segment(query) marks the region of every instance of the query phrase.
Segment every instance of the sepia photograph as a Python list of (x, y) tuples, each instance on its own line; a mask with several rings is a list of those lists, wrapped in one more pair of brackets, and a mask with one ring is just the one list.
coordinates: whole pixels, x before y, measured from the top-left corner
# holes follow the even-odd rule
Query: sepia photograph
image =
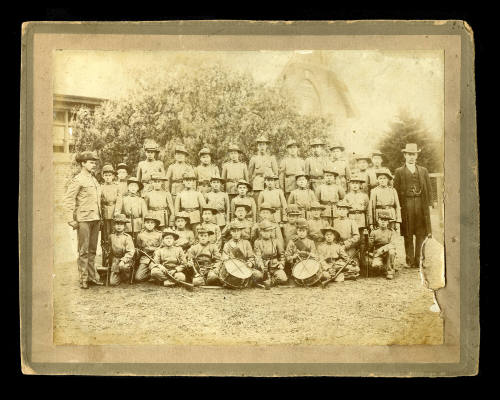
[[(461, 178), (450, 175), (449, 167), (461, 156), (449, 144), (460, 131), (456, 120), (451, 127), (449, 116), (460, 103), (447, 99), (461, 83), (458, 74), (451, 85), (445, 45), (388, 44), (367, 41), (366, 47), (346, 40), (344, 45), (321, 46), (308, 38), (282, 47), (235, 45), (240, 37), (222, 46), (147, 46), (113, 47), (111, 34), (103, 46), (91, 45), (92, 39), (44, 50), (47, 75), (38, 72), (46, 102), (39, 124), (43, 129), (43, 154), (40, 159), (50, 170), (34, 168), (40, 190), (33, 191), (51, 206), (48, 213), (36, 209), (46, 228), (45, 257), (43, 298), (48, 318), (37, 315), (46, 339), (40, 358), (56, 349), (89, 349), (87, 356), (73, 356), (79, 362), (117, 362), (114, 354), (124, 345), (120, 363), (134, 359), (134, 349), (169, 349), (168, 362), (186, 362), (171, 349), (188, 348), (207, 362), (241, 362), (266, 348), (295, 353), (275, 362), (299, 362), (308, 348), (315, 362), (322, 362), (321, 348), (343, 349), (363, 361), (364, 349), (375, 351), (362, 362), (376, 362), (377, 350), (408, 364), (422, 357), (423, 362), (460, 362), (460, 351), (439, 359), (439, 350), (460, 346), (460, 294), (454, 289), (459, 282), (459, 235), (458, 203), (449, 207)], [(208, 347), (219, 349), (218, 360), (203, 351)]]

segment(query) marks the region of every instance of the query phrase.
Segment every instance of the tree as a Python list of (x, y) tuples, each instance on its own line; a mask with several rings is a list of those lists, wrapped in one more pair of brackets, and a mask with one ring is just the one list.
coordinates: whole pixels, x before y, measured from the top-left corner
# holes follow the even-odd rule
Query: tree
[(424, 166), (431, 172), (442, 172), (444, 159), (442, 143), (432, 137), (427, 129), (425, 128), (420, 120), (411, 116), (406, 112), (401, 112), (395, 121), (390, 124), (390, 131), (384, 135), (378, 144), (378, 147), (384, 155), (384, 165), (392, 171), (401, 166), (404, 162), (404, 157), (401, 151), (405, 147), (407, 143), (416, 143), (421, 151), (418, 157), (418, 164)]
[(297, 140), (304, 156), (309, 149), (308, 143), (314, 136), (325, 140), (332, 121), (319, 117), (299, 115), (277, 89), (257, 82), (248, 74), (237, 73), (217, 65), (192, 69), (184, 68), (169, 72), (168, 77), (142, 77), (137, 82), (137, 87), (122, 99), (106, 101), (92, 113), (86, 108), (77, 109), (74, 125), (75, 151), (96, 150), (102, 162), (116, 165), (122, 161), (135, 168), (138, 162), (145, 157), (142, 146), (146, 138), (152, 138), (161, 146), (159, 157), (167, 166), (172, 163), (175, 145), (183, 143), (191, 155), (188, 161), (194, 165), (198, 164), (197, 154), (202, 147), (207, 146), (211, 149), (213, 162), (219, 165), (225, 160), (229, 144), (236, 143), (243, 149), (245, 161), (256, 152), (255, 138), (264, 133), (271, 141), (271, 153), (279, 157), (284, 155), (286, 142), (292, 138)]

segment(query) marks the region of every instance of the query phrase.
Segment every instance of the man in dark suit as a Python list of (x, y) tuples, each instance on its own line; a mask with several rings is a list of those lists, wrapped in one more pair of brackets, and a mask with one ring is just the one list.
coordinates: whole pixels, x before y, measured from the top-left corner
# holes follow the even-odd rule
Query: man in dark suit
[[(405, 165), (395, 170), (394, 187), (397, 191), (401, 206), (401, 215), (402, 219), (401, 228), (401, 233), (404, 239), (407, 267), (419, 267), (419, 258), (422, 244), (425, 237), (432, 236), (430, 216), (430, 207), (432, 207), (432, 195), (430, 181), (427, 169), (415, 164), (420, 151), (416, 144), (410, 143), (402, 151), (405, 158)], [(414, 245), (414, 235), (415, 237), (415, 248)]]

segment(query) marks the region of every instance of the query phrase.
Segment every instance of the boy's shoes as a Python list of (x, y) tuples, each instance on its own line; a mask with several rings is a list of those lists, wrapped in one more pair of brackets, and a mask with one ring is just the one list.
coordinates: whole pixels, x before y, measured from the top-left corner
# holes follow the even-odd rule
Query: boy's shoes
[(83, 282), (81, 283), (80, 284), (80, 288), (84, 289), (88, 289), (89, 287), (87, 282)]

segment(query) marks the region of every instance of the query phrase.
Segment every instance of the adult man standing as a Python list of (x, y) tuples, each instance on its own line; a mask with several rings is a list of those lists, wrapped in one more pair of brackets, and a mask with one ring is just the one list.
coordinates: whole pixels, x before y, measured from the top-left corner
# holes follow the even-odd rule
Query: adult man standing
[(78, 246), (78, 264), (80, 287), (87, 290), (89, 282), (98, 285), (103, 285), (99, 280), (99, 276), (94, 265), (101, 219), (101, 208), (100, 204), (101, 196), (101, 192), (100, 185), (92, 174), (96, 167), (97, 155), (89, 151), (85, 151), (77, 155), (76, 160), (81, 166), (81, 171), (70, 182), (65, 195), (64, 204), (66, 219), (71, 227), (77, 230)]
[[(426, 236), (432, 236), (430, 216), (430, 207), (432, 207), (431, 187), (428, 172), (426, 168), (416, 165), (417, 156), (420, 151), (415, 143), (408, 143), (402, 151), (405, 158), (405, 165), (395, 170), (394, 185), (401, 203), (401, 215), (402, 219), (401, 228), (401, 233), (404, 239), (407, 267), (419, 267), (419, 256), (423, 242)], [(415, 248), (413, 242), (415, 237)]]

